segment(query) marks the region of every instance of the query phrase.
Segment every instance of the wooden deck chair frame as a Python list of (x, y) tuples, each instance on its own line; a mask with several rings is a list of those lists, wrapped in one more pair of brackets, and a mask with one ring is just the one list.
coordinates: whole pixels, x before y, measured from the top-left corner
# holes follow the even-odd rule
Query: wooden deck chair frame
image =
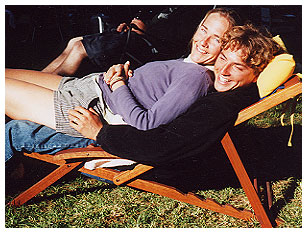
[[(254, 187), (249, 177), (229, 134), (227, 133), (221, 141), (223, 147), (229, 159), (243, 189), (252, 207), (253, 211), (245, 210), (240, 210), (228, 204), (223, 205), (212, 199), (204, 199), (192, 193), (183, 193), (176, 188), (155, 182), (146, 180), (138, 179), (137, 176), (153, 168), (152, 166), (140, 164), (136, 165), (134, 169), (121, 172), (113, 169), (101, 168), (93, 170), (88, 170), (83, 167), (84, 160), (91, 158), (119, 158), (110, 154), (97, 147), (93, 148), (71, 149), (60, 152), (55, 155), (41, 154), (36, 153), (26, 154), (26, 156), (54, 164), (60, 166), (37, 183), (22, 193), (9, 203), (11, 205), (19, 206), (25, 203), (46, 188), (74, 169), (78, 169), (78, 171), (98, 177), (113, 181), (117, 185), (124, 184), (131, 187), (157, 194), (194, 205), (241, 219), (251, 221), (255, 216), (260, 223), (262, 227), (272, 227), (276, 225), (276, 221), (269, 218), (269, 214), (267, 210), (261, 202), (257, 192), (257, 186)], [(302, 84), (298, 76), (294, 76), (284, 84), (284, 88), (248, 107), (240, 112), (236, 121), (235, 126), (277, 105), (302, 93)]]

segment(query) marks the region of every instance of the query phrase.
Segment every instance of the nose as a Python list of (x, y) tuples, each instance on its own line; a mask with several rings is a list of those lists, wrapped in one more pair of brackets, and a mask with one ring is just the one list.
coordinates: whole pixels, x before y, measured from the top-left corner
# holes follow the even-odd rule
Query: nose
[(201, 41), (201, 45), (205, 47), (209, 45), (210, 36), (205, 36)]
[(230, 75), (231, 64), (227, 63), (220, 69), (220, 72), (221, 74), (227, 76), (225, 75)]

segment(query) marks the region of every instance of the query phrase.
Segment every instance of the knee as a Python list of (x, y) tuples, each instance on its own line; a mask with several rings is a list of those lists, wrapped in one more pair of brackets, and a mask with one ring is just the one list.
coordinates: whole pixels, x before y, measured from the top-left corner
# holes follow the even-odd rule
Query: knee
[(73, 46), (72, 49), (71, 53), (75, 55), (76, 56), (82, 57), (83, 58), (87, 56), (87, 54), (82, 42), (81, 43), (81, 39), (80, 41), (76, 41)]
[(84, 37), (76, 37), (71, 39), (70, 39), (68, 43), (68, 47), (72, 46), (76, 43), (80, 42), (83, 38)]
[(18, 120), (12, 120), (8, 122), (5, 125), (5, 129), (6, 133), (11, 133), (11, 131), (13, 131), (21, 127), (19, 126), (24, 123), (23, 122)]
[(10, 160), (13, 156), (15, 154), (19, 152), (21, 152), (21, 144), (24, 143), (21, 137), (22, 137), (23, 133), (23, 130), (25, 123), (24, 121), (12, 120), (5, 124), (5, 160), (6, 162)]
[(24, 120), (12, 120), (5, 124), (5, 148), (6, 160), (10, 159), (13, 155), (13, 154), (25, 151), (26, 152), (31, 152), (35, 146), (37, 137), (36, 135), (39, 131), (42, 126), (33, 122)]
[(6, 141), (19, 136), (23, 135), (23, 133), (28, 126), (27, 121), (19, 120), (11, 120), (5, 124), (5, 127)]
[(83, 38), (84, 37), (77, 37), (70, 39), (67, 45), (65, 50), (68, 51), (72, 50), (75, 46), (79, 46), (80, 42), (82, 45), (82, 42), (81, 42)]
[(6, 142), (13, 144), (21, 143), (25, 143), (26, 139), (32, 137), (33, 133), (37, 131), (42, 126), (38, 124), (30, 121), (24, 120), (11, 120), (5, 124), (5, 132)]

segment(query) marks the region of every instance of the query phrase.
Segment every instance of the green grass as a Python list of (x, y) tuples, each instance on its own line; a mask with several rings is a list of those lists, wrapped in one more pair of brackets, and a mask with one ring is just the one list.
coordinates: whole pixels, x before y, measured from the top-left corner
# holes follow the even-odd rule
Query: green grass
[[(6, 206), (5, 223), (5, 228), (61, 228), (65, 227), (84, 228), (95, 228), (99, 227), (106, 228), (259, 228), (260, 224), (256, 219), (251, 222), (244, 221), (187, 204), (154, 194), (135, 190), (128, 187), (117, 187), (79, 175), (75, 179), (51, 186), (39, 194), (27, 204), (20, 207), (12, 207)], [(284, 222), (278, 227), (287, 228), (302, 228), (302, 179), (295, 177), (286, 177), (272, 183), (274, 203), (277, 208), (279, 217)], [(226, 187), (220, 190), (201, 190), (197, 192), (201, 197), (218, 199), (221, 204), (229, 203), (238, 208), (252, 209), (244, 192), (241, 188)], [(259, 127), (276, 126), (280, 125), (279, 120), (274, 120), (276, 116), (281, 116), (281, 105), (264, 113), (250, 121), (249, 124)], [(301, 99), (295, 112), (295, 124), (301, 124)], [(11, 195), (6, 197), (6, 202), (12, 199)]]
[[(213, 228), (239, 227), (248, 228), (261, 226), (256, 220), (252, 222), (248, 222), (200, 208), (151, 193), (144, 192), (125, 187), (114, 187), (99, 181), (86, 178), (81, 176), (73, 181), (53, 186), (40, 193), (37, 198), (44, 197), (45, 200), (30, 203), (20, 207), (6, 207), (6, 221), (5, 226), (8, 228), (61, 228), (66, 227), (89, 228), (101, 227), (114, 228)], [(302, 221), (301, 217), (302, 211), (301, 195), (302, 191), (300, 179), (290, 178), (273, 183), (273, 190), (275, 202), (285, 199), (284, 192), (291, 183), (296, 182), (294, 198), (288, 202), (284, 204), (278, 215), (284, 222), (280, 227), (302, 227)], [(236, 189), (230, 187), (220, 190), (199, 191), (198, 194), (204, 197), (216, 198), (220, 201), (234, 205), (239, 208), (244, 208), (251, 209), (249, 202), (242, 189)], [(58, 196), (54, 198), (47, 198), (56, 195)]]
[[(261, 128), (276, 127), (281, 125), (281, 120), (280, 120), (283, 113), (285, 113), (284, 121), (285, 125), (289, 125), (290, 123), (291, 107), (291, 102), (295, 103), (296, 101), (296, 104), (294, 112), (294, 124), (301, 125), (302, 123), (302, 95), (300, 95), (297, 99), (290, 100), (271, 109), (249, 120), (248, 124)], [(290, 106), (286, 107), (289, 102)]]

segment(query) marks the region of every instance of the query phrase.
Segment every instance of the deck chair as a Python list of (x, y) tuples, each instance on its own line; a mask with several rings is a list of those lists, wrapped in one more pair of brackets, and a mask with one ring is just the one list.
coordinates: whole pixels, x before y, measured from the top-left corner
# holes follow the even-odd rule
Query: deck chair
[[(222, 205), (212, 199), (208, 199), (204, 200), (193, 193), (183, 193), (179, 190), (173, 187), (147, 180), (138, 179), (138, 176), (152, 169), (152, 166), (141, 164), (137, 164), (132, 170), (122, 171), (106, 168), (100, 168), (93, 170), (86, 169), (83, 165), (85, 160), (92, 158), (120, 158), (108, 153), (100, 148), (94, 147), (65, 150), (53, 155), (33, 153), (24, 155), (32, 158), (58, 165), (56, 169), (40, 181), (22, 193), (9, 203), (11, 205), (19, 206), (25, 203), (39, 193), (68, 173), (75, 169), (83, 173), (109, 180), (118, 185), (124, 184), (131, 187), (154, 193), (204, 208), (245, 220), (252, 220), (255, 215), (262, 227), (272, 227), (274, 224), (269, 217), (265, 207), (262, 204), (257, 192), (257, 186), (254, 187), (249, 177), (232, 140), (228, 132), (221, 141), (221, 143), (228, 157), (241, 185), (249, 200), (254, 212), (247, 210), (240, 210), (230, 205)], [(283, 88), (278, 90), (273, 94), (248, 107), (240, 112), (236, 121), (235, 126), (273, 107), (302, 93), (302, 84), (298, 76), (295, 75), (283, 85)]]

